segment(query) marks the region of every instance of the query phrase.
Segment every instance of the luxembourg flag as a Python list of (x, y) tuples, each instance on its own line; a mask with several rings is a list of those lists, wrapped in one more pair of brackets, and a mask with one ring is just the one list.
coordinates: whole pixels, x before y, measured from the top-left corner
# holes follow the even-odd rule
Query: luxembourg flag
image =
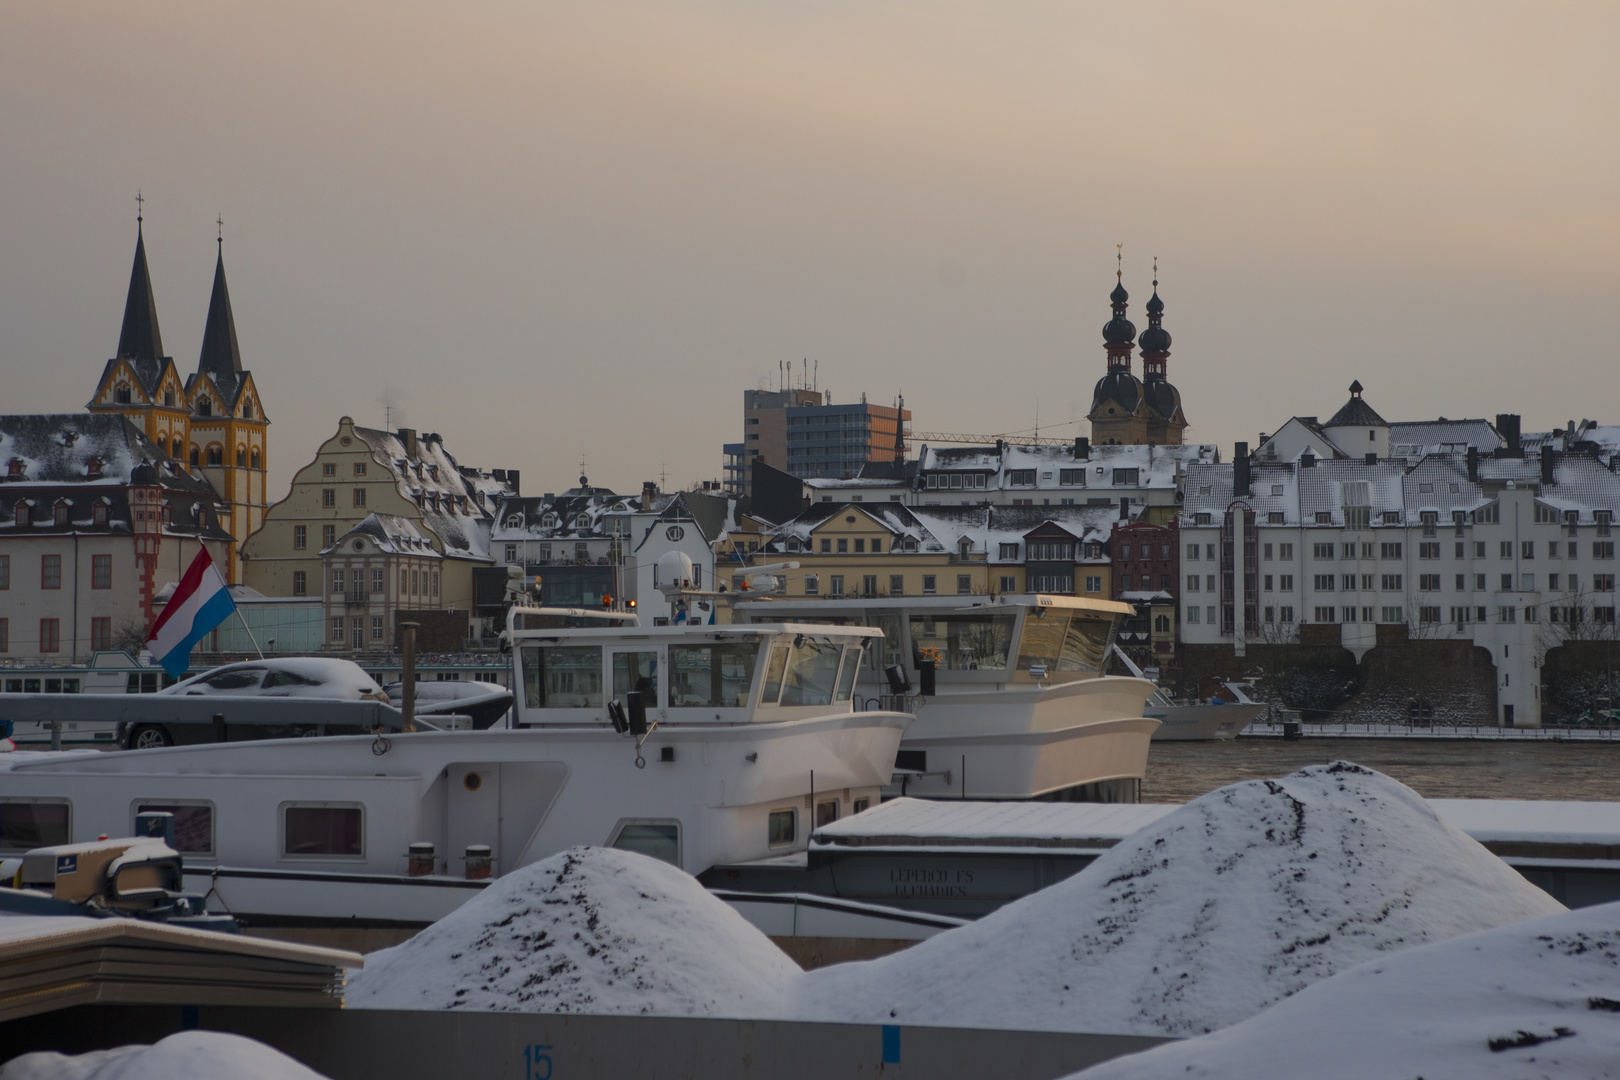
[(203, 547), (191, 563), (152, 629), (148, 642), (159, 663), (170, 676), (180, 678), (189, 667), (191, 650), (198, 641), (237, 610), (219, 571), (212, 562), (207, 550)]

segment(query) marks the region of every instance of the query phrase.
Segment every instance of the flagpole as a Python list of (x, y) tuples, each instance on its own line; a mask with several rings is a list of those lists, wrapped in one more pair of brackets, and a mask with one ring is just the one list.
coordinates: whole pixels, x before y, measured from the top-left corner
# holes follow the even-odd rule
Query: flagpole
[(264, 660), (264, 655), (242, 613), (240, 607), (233, 608), (258, 655), (259, 660)]

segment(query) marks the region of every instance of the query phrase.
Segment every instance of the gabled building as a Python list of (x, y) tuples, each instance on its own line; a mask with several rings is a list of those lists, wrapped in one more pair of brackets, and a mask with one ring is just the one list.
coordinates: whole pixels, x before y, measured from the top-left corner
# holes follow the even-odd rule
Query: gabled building
[[(395, 644), (400, 616), (441, 610), (443, 556), (412, 520), (397, 515), (371, 513), (320, 553), (324, 564), (324, 576), (331, 586), (323, 592), (327, 650), (357, 653), (386, 650)], [(469, 616), (468, 608), (459, 609), (463, 622)]]
[(95, 650), (110, 648), (115, 638), (145, 637), (159, 593), (179, 580), (201, 544), (223, 566), (232, 547), (225, 506), (208, 483), (168, 455), (131, 420), (118, 414), (0, 415), (0, 657), (86, 661)]
[(264, 524), (242, 546), (245, 583), (270, 597), (317, 596), (335, 590), (335, 582), (326, 580), (322, 553), (373, 513), (406, 519), (443, 557), (439, 589), (424, 596), (427, 605), (469, 612), (474, 605), (474, 569), (494, 565), (488, 548), (496, 510), (495, 492), (517, 495), (517, 471), (488, 472), (463, 466), (445, 449), (441, 436), (404, 428), (391, 432), (363, 427), (344, 415), (333, 435), (320, 445), (314, 458), (295, 474), (289, 494), (266, 511)]
[(221, 240), (217, 254), (215, 276), (197, 370), (183, 379), (173, 359), (165, 354), (139, 217), (137, 245), (116, 355), (107, 361), (88, 410), (126, 416), (169, 456), (201, 472), (224, 503), (223, 522), (234, 542), (220, 563), (228, 581), (240, 581), (239, 545), (261, 525), (267, 504), (268, 421), (250, 371), (243, 369), (223, 263)]

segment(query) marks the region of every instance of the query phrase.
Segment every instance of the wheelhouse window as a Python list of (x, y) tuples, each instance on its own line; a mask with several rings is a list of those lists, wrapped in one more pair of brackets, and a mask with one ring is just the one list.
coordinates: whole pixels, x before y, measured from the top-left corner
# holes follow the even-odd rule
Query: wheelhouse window
[(62, 799), (18, 798), (0, 798), (0, 849), (15, 851), (71, 843), (71, 803)]
[(1044, 617), (1036, 617), (1042, 609), (1033, 609), (1025, 621), (1018, 649), (1017, 670), (1024, 671), (1036, 670), (1038, 666), (1048, 673), (1067, 672), (1096, 672), (1101, 670), (1108, 648), (1112, 624), (1105, 620), (1066, 616), (1049, 609)]
[[(620, 652), (612, 654), (613, 684), (613, 698), (621, 700), (632, 691), (649, 692), (656, 698), (658, 687), (658, 653), (654, 651), (640, 652)], [(652, 706), (653, 702), (649, 700), (648, 705)]]
[(840, 645), (801, 638), (795, 640), (786, 672), (781, 702), (785, 706), (814, 705), (830, 705), (833, 699), (843, 651)]
[(135, 803), (132, 812), (132, 825), (135, 815), (152, 812), (170, 813), (174, 816), (175, 848), (183, 854), (210, 857), (215, 854), (214, 824), (214, 805), (207, 802), (152, 801)]
[(281, 807), (281, 857), (293, 859), (356, 859), (364, 857), (364, 817), (362, 807), (357, 804), (319, 803), (283, 803)]
[(857, 646), (846, 647), (843, 666), (839, 673), (834, 700), (838, 702), (845, 702), (851, 699), (855, 682), (859, 671), (861, 659), (864, 650)]
[(634, 820), (620, 823), (609, 844), (611, 848), (632, 852), (654, 858), (676, 866), (680, 866), (680, 822), (672, 820)]
[[(669, 694), (671, 707), (725, 708), (746, 706), (758, 657), (759, 647), (753, 643), (717, 643), (704, 645), (671, 645), (668, 650), (671, 675)], [(784, 704), (791, 704), (784, 695)]]
[(761, 704), (777, 704), (785, 677), (790, 647), (784, 643), (772, 647), (768, 662), (761, 697)]
[(536, 709), (561, 708), (599, 708), (603, 705), (602, 692), (602, 649), (597, 646), (526, 647), (521, 654), (526, 708)]
[(926, 617), (914, 615), (909, 622), (913, 648), (913, 666), (917, 665), (922, 648), (928, 648), (939, 652), (938, 666), (943, 670), (1004, 669), (1007, 665), (1016, 615), (1008, 614)]

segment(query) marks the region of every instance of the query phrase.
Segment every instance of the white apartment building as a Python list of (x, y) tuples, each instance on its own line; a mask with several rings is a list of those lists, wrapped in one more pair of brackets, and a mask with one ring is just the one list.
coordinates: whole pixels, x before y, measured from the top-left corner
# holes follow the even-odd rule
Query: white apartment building
[(1540, 726), (1540, 659), (1566, 637), (1614, 634), (1616, 602), (1615, 518), (1620, 512), (1620, 457), (1545, 448), (1535, 456), (1507, 446), (1491, 457), (1477, 453), (1429, 454), (1411, 464), (1399, 459), (1319, 459), (1307, 451), (1296, 461), (1253, 460), (1241, 452), (1234, 464), (1190, 464), (1182, 524), (1182, 633), (1185, 644), (1222, 644), (1241, 650), (1250, 642), (1339, 641), (1359, 659), (1378, 642), (1378, 626), (1402, 625), (1410, 637), (1468, 640), (1489, 651), (1497, 668), (1498, 720), (1505, 725)]

